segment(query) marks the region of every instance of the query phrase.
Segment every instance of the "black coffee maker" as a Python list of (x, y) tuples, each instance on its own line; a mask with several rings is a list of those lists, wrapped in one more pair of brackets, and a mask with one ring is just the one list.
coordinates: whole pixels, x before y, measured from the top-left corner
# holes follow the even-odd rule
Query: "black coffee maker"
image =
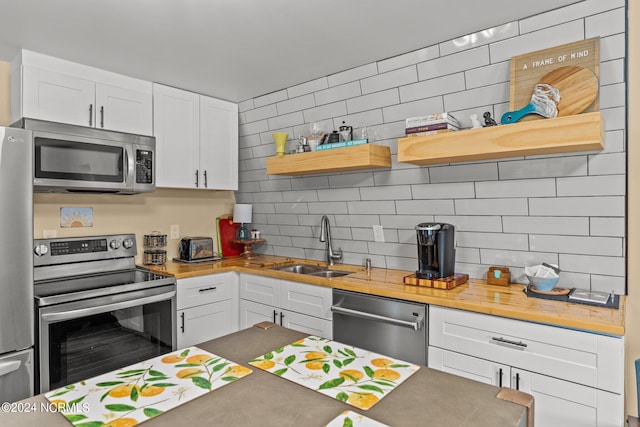
[(454, 274), (455, 266), (455, 252), (454, 225), (443, 223), (420, 223), (415, 227), (417, 235), (418, 253), (419, 268), (416, 272), (417, 278), (434, 279), (448, 277)]

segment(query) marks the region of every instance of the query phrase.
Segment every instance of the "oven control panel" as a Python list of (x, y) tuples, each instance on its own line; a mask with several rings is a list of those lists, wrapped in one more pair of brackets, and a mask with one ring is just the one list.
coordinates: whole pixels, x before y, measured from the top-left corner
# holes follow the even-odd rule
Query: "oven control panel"
[(131, 234), (126, 234), (122, 235), (115, 235), (46, 239), (34, 239), (34, 266), (58, 264), (83, 261), (92, 261), (105, 259), (135, 257), (136, 253), (135, 235)]

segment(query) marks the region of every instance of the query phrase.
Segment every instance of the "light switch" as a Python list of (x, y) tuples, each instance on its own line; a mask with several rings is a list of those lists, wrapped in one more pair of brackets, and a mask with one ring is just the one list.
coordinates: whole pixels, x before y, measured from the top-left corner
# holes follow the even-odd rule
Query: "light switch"
[(381, 225), (373, 225), (374, 241), (377, 242), (385, 242), (383, 228)]
[(170, 228), (170, 238), (173, 239), (178, 239), (180, 235), (180, 232), (179, 225), (171, 225)]

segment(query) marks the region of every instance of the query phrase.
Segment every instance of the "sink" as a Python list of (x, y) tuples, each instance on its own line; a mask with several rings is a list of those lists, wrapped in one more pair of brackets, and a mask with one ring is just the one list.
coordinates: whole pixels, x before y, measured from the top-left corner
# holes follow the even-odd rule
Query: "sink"
[(347, 275), (353, 273), (349, 271), (335, 270), (323, 270), (314, 273), (310, 273), (309, 275), (329, 278), (334, 277), (339, 277)]
[(310, 274), (324, 271), (326, 269), (321, 266), (305, 264), (290, 264), (286, 265), (273, 267), (270, 269), (276, 270), (294, 273), (301, 274)]
[(315, 265), (305, 264), (288, 264), (290, 265), (285, 265), (273, 267), (270, 269), (299, 274), (316, 276), (317, 277), (323, 277), (328, 278), (335, 277), (339, 277), (353, 273), (349, 271), (337, 270), (330, 270), (325, 267)]

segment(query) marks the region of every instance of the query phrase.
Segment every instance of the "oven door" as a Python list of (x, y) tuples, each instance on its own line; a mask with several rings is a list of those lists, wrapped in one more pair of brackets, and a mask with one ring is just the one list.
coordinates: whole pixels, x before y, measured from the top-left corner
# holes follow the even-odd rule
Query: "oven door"
[(176, 295), (175, 284), (171, 285), (43, 307), (38, 308), (39, 323), (37, 344), (38, 348), (38, 392), (44, 392), (124, 367), (171, 351), (176, 349)]

